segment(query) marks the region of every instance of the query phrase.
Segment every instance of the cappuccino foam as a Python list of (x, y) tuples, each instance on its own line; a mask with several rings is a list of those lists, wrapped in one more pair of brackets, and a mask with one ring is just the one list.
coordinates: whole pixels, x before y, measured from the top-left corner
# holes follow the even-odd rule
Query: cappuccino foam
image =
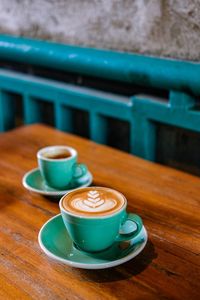
[(63, 208), (70, 213), (77, 215), (89, 217), (101, 216), (105, 216), (113, 214), (120, 210), (126, 202), (125, 197), (120, 193), (114, 190), (108, 188), (100, 187), (89, 187), (87, 188), (83, 188), (69, 193), (63, 198), (62, 203)]

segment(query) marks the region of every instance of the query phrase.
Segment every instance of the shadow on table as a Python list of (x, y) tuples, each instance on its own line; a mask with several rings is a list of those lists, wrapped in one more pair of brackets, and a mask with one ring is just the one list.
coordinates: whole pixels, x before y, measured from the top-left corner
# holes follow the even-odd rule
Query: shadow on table
[(8, 187), (4, 185), (1, 185), (0, 183), (0, 210), (2, 213), (3, 209), (12, 204), (15, 202), (16, 202), (16, 197), (15, 199), (16, 194), (14, 190), (8, 186)]
[(45, 196), (43, 195), (42, 197), (50, 202), (56, 203), (60, 203), (59, 202), (62, 197), (63, 196)]
[(119, 266), (113, 268), (98, 270), (92, 270), (74, 269), (75, 273), (80, 276), (82, 281), (99, 282), (99, 283), (115, 281), (124, 280), (141, 273), (142, 272), (146, 269), (157, 256), (156, 252), (155, 251), (153, 243), (149, 239), (146, 246), (142, 252), (136, 257), (129, 261)]

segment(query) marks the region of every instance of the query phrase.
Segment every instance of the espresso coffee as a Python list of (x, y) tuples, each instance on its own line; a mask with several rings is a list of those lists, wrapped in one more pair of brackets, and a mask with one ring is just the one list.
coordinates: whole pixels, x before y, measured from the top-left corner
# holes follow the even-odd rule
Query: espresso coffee
[(126, 203), (125, 197), (120, 193), (114, 190), (108, 188), (100, 187), (90, 187), (86, 188), (83, 188), (69, 193), (63, 197), (61, 206), (68, 212), (75, 215), (89, 217), (98, 217), (111, 215), (116, 213), (122, 209)]
[(46, 158), (51, 159), (65, 159), (71, 157), (71, 153), (70, 152), (66, 150), (62, 150), (62, 153), (61, 151), (59, 152), (54, 152), (56, 153), (51, 152), (45, 153), (42, 155)]

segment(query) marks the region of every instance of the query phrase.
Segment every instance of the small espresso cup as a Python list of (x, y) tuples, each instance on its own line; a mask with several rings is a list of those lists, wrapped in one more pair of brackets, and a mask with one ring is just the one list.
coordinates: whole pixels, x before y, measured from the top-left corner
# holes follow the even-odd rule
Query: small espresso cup
[(73, 148), (66, 146), (50, 146), (41, 149), (37, 152), (37, 156), (39, 168), (42, 176), (46, 184), (51, 187), (57, 189), (65, 189), (69, 187), (69, 184), (73, 184), (73, 182), (77, 181), (87, 174), (87, 169), (86, 165), (77, 163), (77, 151)]
[(130, 240), (139, 234), (143, 226), (142, 220), (137, 214), (127, 213), (126, 209), (127, 205), (127, 199), (119, 192), (110, 188), (100, 187), (88, 187), (78, 189), (75, 191), (71, 191), (62, 197), (59, 203), (60, 210), (66, 228), (72, 240), (79, 250), (90, 252), (96, 252), (105, 250), (115, 242)]

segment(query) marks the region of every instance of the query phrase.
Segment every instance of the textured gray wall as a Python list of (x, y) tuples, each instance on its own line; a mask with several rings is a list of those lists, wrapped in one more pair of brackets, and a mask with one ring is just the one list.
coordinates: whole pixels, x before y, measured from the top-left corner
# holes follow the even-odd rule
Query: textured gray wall
[(200, 60), (200, 0), (54, 0), (0, 0), (0, 32), (31, 37), (58, 41), (70, 44), (85, 45), (93, 47), (112, 49), (134, 52), (192, 60)]

